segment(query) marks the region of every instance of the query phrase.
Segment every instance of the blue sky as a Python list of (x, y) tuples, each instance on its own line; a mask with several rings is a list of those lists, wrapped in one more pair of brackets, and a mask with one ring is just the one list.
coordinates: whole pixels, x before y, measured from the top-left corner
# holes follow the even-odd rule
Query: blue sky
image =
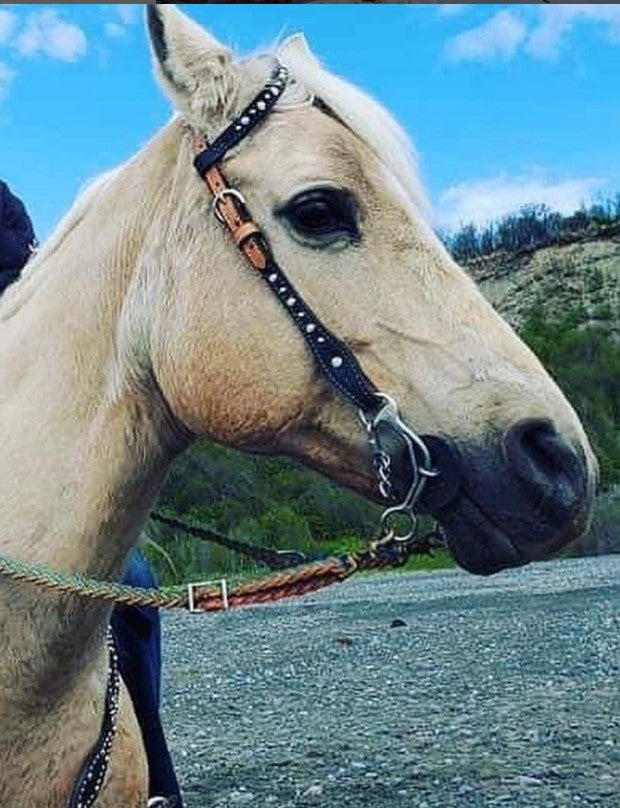
[[(620, 193), (620, 4), (588, 5), (491, 4), (411, 5), (220, 5), (186, 4), (185, 9), (242, 54), (252, 52), (284, 33), (304, 31), (315, 51), (330, 68), (372, 92), (396, 115), (414, 140), (421, 157), (422, 175), (432, 198), (437, 225), (446, 229), (468, 220), (482, 221), (530, 202), (545, 202), (566, 213), (594, 197)], [(152, 78), (142, 20), (141, 4), (0, 4), (0, 174), (26, 201), (40, 237), (46, 237), (86, 180), (128, 158), (169, 116), (169, 108)]]

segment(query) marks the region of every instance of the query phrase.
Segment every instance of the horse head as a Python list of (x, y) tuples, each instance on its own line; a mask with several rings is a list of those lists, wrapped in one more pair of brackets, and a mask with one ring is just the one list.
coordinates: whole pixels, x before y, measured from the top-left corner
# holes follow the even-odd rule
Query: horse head
[[(378, 102), (323, 68), (301, 36), (290, 37), (272, 54), (241, 61), (173, 5), (149, 5), (147, 12), (156, 73), (179, 115), (179, 132), (152, 219), (135, 293), (142, 302), (141, 346), (148, 345), (149, 363), (174, 420), (192, 435), (205, 436), (246, 451), (289, 456), (369, 498), (378, 498), (375, 474), (357, 413), (324, 379), (299, 333), (266, 286), (231, 243), (228, 233), (210, 212), (210, 200), (193, 169), (190, 137), (183, 127), (212, 139), (229, 125), (269, 78), (277, 61), (289, 69), (291, 79), (271, 115), (224, 158), (223, 169), (232, 185), (241, 192), (280, 264), (313, 311), (349, 347), (374, 385), (397, 401), (402, 419), (426, 439), (440, 479), (428, 481), (419, 505), (440, 520), (457, 563), (476, 573), (489, 573), (550, 555), (585, 530), (596, 480), (596, 462), (579, 418), (539, 361), (485, 299), (465, 271), (454, 262), (430, 226), (409, 143), (400, 128)], [(406, 455), (395, 458), (395, 488), (406, 489), (409, 470)]]

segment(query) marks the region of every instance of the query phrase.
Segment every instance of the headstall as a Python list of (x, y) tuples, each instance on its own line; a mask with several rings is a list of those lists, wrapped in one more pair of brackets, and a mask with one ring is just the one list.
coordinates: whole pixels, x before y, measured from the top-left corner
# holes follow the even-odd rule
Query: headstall
[[(359, 418), (367, 434), (373, 457), (373, 464), (382, 496), (392, 503), (381, 516), (381, 531), (397, 530), (405, 519), (405, 530), (395, 537), (404, 543), (414, 538), (417, 524), (415, 508), (429, 478), (437, 477), (439, 473), (433, 466), (430, 451), (425, 441), (405, 424), (393, 399), (384, 392), (380, 392), (363, 371), (352, 351), (325, 326), (304, 301), (276, 261), (263, 231), (252, 219), (242, 193), (229, 185), (219, 165), (230, 150), (237, 146), (260, 124), (265, 120), (285, 91), (290, 74), (285, 66), (278, 64), (267, 84), (227, 129), (210, 144), (197, 132), (192, 133), (196, 156), (193, 165), (212, 193), (214, 214), (219, 221), (226, 226), (237, 246), (284, 308), (304, 339), (322, 373), (336, 390), (357, 409)], [(392, 457), (385, 444), (386, 436), (390, 434), (405, 447), (410, 471), (407, 493), (401, 502), (396, 501), (391, 477)]]

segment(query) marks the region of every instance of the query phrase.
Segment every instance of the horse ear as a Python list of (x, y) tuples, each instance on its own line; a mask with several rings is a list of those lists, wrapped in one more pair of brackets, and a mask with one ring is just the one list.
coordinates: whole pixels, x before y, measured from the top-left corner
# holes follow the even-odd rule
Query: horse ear
[(280, 45), (278, 49), (278, 56), (281, 61), (290, 68), (297, 67), (301, 64), (314, 68), (319, 67), (319, 62), (316, 56), (312, 52), (304, 34), (297, 33), (286, 38)]
[(147, 8), (147, 22), (156, 73), (165, 91), (177, 109), (181, 112), (197, 127), (209, 130), (211, 124), (219, 124), (221, 120), (230, 116), (236, 105), (239, 89), (239, 75), (230, 50), (225, 47), (200, 26), (184, 14), (173, 4), (148, 3)]

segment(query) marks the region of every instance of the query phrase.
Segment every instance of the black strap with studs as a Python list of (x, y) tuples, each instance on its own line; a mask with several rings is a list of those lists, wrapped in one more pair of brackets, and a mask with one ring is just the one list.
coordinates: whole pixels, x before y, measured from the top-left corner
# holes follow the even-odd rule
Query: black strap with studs
[(278, 64), (270, 81), (224, 132), (211, 145), (201, 136), (195, 136), (197, 152), (194, 162), (196, 170), (209, 187), (215, 198), (215, 209), (218, 216), (229, 228), (237, 244), (255, 269), (259, 270), (265, 282), (288, 313), (306, 342), (322, 373), (347, 400), (367, 414), (378, 408), (377, 388), (364, 373), (350, 348), (324, 325), (305, 302), (275, 260), (264, 233), (253, 222), (242, 195), (228, 184), (218, 165), (229, 150), (241, 143), (259, 123), (265, 119), (285, 89), (289, 76), (288, 69)]
[(119, 707), (120, 687), (121, 680), (118, 656), (115, 646), (111, 630), (108, 628), (107, 643), (109, 654), (109, 664), (104, 712), (99, 738), (83, 765), (75, 784), (67, 808), (91, 808), (97, 800), (107, 773), (112, 744), (116, 734)]

